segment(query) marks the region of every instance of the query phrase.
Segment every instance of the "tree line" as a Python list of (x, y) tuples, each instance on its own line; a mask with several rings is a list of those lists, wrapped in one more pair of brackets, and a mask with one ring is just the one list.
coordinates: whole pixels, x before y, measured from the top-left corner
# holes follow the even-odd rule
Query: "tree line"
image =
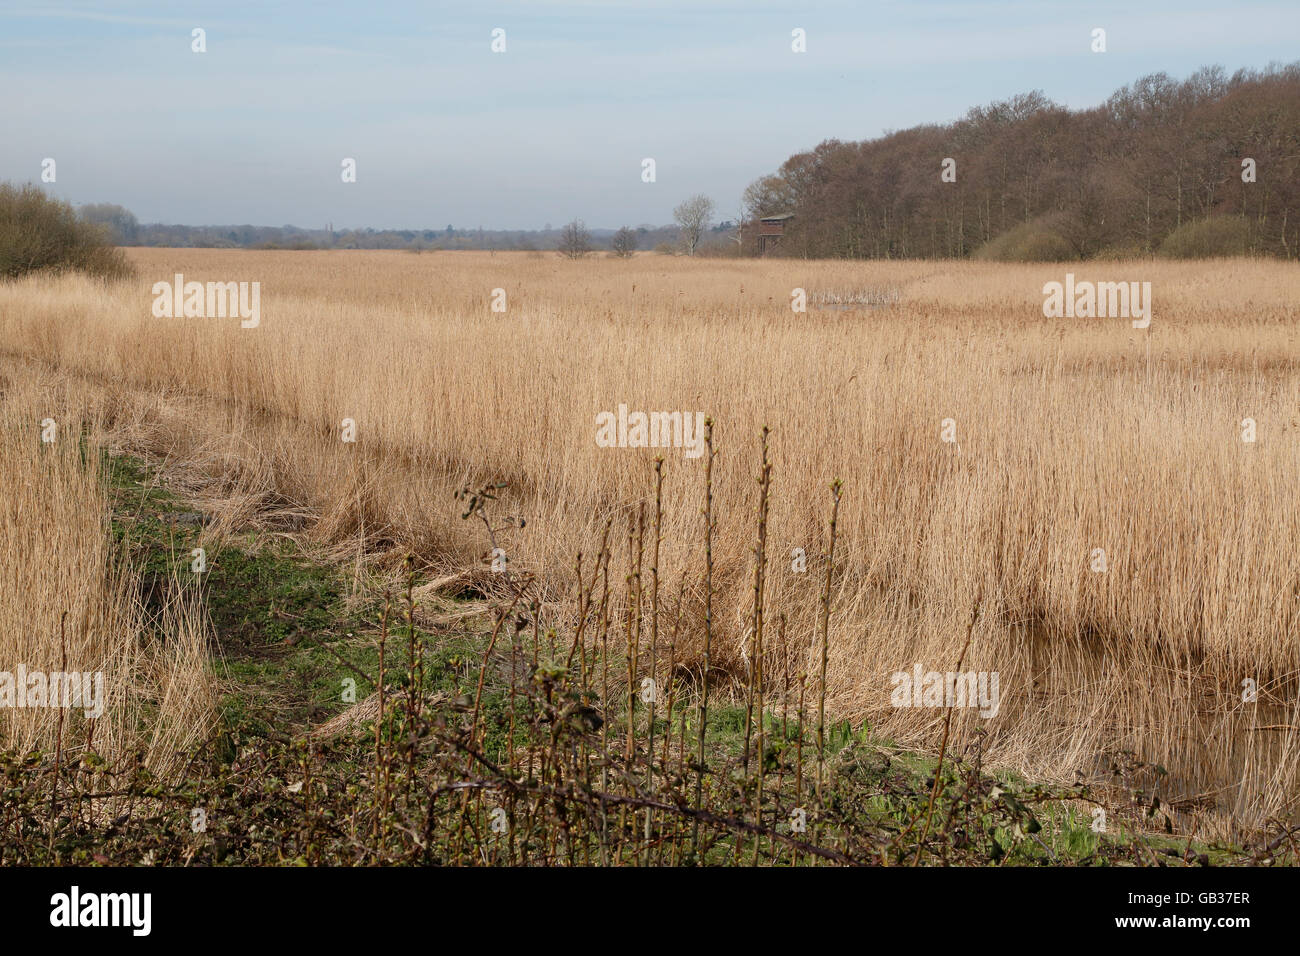
[[(143, 246), (193, 248), (236, 248), (304, 250), (321, 249), (383, 249), (418, 251), (465, 250), (560, 251), (571, 238), (571, 225), (537, 230), (494, 230), (478, 228), (458, 229), (449, 224), (445, 229), (314, 229), (291, 226), (144, 224), (129, 210), (115, 203), (84, 204), (77, 211), (81, 219), (103, 226), (114, 244), (121, 246)], [(619, 252), (619, 248), (646, 249), (677, 241), (677, 229), (672, 226), (641, 225), (619, 229), (583, 229), (589, 250)]]
[(778, 171), (751, 184), (744, 196), (747, 220), (785, 212), (795, 214), (775, 254), (823, 258), (955, 258), (972, 256), (1024, 260), (1160, 254), (1177, 255), (1266, 254), (1294, 258), (1300, 254), (1300, 62), (1227, 75), (1222, 67), (1205, 67), (1181, 82), (1159, 72), (1118, 90), (1101, 107), (1071, 111), (1035, 91), (970, 111), (961, 119), (948, 125), (923, 125), (860, 142), (828, 140), (787, 160)]

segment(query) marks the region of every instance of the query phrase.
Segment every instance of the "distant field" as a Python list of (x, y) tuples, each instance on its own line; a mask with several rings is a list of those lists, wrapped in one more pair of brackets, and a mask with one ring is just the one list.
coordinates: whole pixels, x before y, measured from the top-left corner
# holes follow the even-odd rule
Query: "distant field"
[[(529, 253), (266, 252), (130, 249), (137, 278), (105, 287), (83, 277), (30, 277), (0, 291), (0, 383), (10, 397), (31, 378), (67, 383), (121, 446), (167, 461), (236, 518), (270, 508), (291, 514), (321, 553), (367, 566), (413, 551), (422, 562), (452, 572), (484, 558), (482, 529), (462, 520), (455, 490), (489, 481), (506, 482), (499, 511), (528, 519), (499, 537), (511, 569), (536, 571), (548, 585), (557, 618), (573, 610), (576, 555), (595, 556), (606, 521), (613, 518), (615, 570), (626, 568), (628, 515), (654, 499), (654, 457), (664, 455), (663, 589), (689, 596), (678, 662), (698, 670), (702, 625), (704, 461), (684, 448), (598, 447), (597, 415), (618, 410), (701, 412), (715, 422), (715, 664), (739, 682), (748, 641), (761, 428), (771, 427), (772, 486), (766, 619), (788, 619), (786, 646), (770, 638), (766, 673), (817, 668), (814, 653), (832, 479), (842, 480), (826, 707), (913, 747), (937, 748), (944, 711), (890, 706), (893, 672), (955, 669), (976, 601), (979, 615), (964, 669), (999, 673), (1001, 702), (995, 717), (955, 711), (956, 747), (984, 728), (997, 763), (1052, 780), (1101, 771), (1106, 754), (1126, 749), (1171, 771), (1163, 786), (1174, 806), (1202, 812), (1207, 832), (1293, 812), (1300, 753), (1297, 706), (1300, 639), (1300, 273), (1293, 264), (1246, 260), (1048, 264), (690, 260), (649, 255), (573, 262)], [(179, 273), (188, 281), (260, 282), (260, 324), (242, 329), (238, 318), (155, 318), (151, 287)], [(1123, 318), (1043, 318), (1043, 285), (1077, 280), (1150, 282), (1154, 314), (1145, 331)], [(791, 311), (794, 289), (807, 294), (807, 312)]]

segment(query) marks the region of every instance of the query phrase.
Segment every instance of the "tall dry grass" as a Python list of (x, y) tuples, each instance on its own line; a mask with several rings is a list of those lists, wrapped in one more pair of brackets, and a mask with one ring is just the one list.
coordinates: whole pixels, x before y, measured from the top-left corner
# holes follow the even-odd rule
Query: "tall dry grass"
[(215, 693), (202, 611), (195, 588), (179, 585), (154, 621), (140, 604), (139, 578), (110, 539), (107, 491), (96, 444), (98, 430), (95, 411), (78, 390), (29, 369), (21, 378), (0, 377), (0, 476), (4, 476), (0, 506), (0, 669), (14, 676), (20, 671), (102, 674), (102, 712), (95, 717), (91, 706), (0, 707), (0, 747), (26, 752), (35, 749), (60, 753), (66, 762), (90, 748), (113, 764), (142, 752), (154, 774), (173, 772), (179, 755), (203, 738), (214, 719)]
[[(828, 706), (834, 715), (867, 720), (905, 744), (937, 745), (943, 711), (889, 707), (892, 671), (954, 668), (977, 597), (983, 605), (964, 667), (1000, 672), (1003, 706), (990, 722), (960, 711), (950, 732), (958, 744), (981, 727), (992, 733), (996, 760), (1047, 777), (1099, 770), (1107, 752), (1126, 747), (1171, 769), (1166, 797), (1209, 805), (1249, 826), (1294, 805), (1300, 578), (1296, 563), (1300, 385), (1296, 326), (1300, 273), (1275, 262), (1057, 264), (701, 262), (653, 257), (572, 263), (507, 254), (261, 253), (191, 250), (133, 250), (139, 279), (104, 288), (76, 277), (26, 280), (0, 289), (0, 339), (6, 352), (97, 384), (120, 434), (209, 476), (236, 511), (270, 507), (312, 515), (311, 534), (338, 554), (408, 547), (428, 561), (460, 566), (481, 556), (451, 497), (455, 489), (492, 478), (509, 482), (507, 507), (529, 518), (526, 530), (505, 535), (511, 566), (544, 574), (558, 600), (571, 591), (574, 554), (594, 554), (606, 519), (653, 497), (653, 450), (597, 448), (595, 414), (616, 409), (704, 411), (717, 422), (715, 572), (715, 664), (740, 672), (749, 604), (759, 429), (772, 427), (767, 619), (783, 614), (814, 675), (827, 483), (843, 479), (827, 675)], [(671, 586), (685, 573), (701, 605), (703, 461), (667, 451), (660, 577)], [(1151, 281), (1156, 306), (1150, 330), (1133, 330), (1127, 320), (1043, 319), (1041, 286), (1071, 270), (1081, 279)], [(179, 271), (189, 280), (262, 282), (262, 325), (244, 331), (234, 319), (154, 319), (149, 286)], [(790, 312), (793, 287), (817, 301), (880, 305)], [(342, 419), (356, 420), (358, 443), (339, 441)], [(494, 288), (506, 289), (508, 312), (489, 311)], [(957, 443), (940, 442), (941, 420), (955, 420)], [(810, 555), (807, 573), (791, 570), (793, 548)], [(1240, 440), (1245, 417), (1258, 422), (1258, 442)], [(1242, 702), (1244, 679), (1258, 681), (1259, 701)], [(1092, 572), (1089, 555), (1104, 548), (1109, 570)]]

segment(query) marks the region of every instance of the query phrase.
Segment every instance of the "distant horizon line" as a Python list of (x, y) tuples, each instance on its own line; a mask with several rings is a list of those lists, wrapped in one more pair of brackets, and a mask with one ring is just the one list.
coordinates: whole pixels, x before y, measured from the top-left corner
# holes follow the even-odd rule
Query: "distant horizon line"
[[(287, 224), (280, 225), (247, 223), (200, 223), (153, 221), (149, 222), (136, 220), (140, 228), (167, 227), (177, 227), (191, 229), (237, 229), (241, 228), (291, 230), (306, 232), (331, 232), (336, 233), (362, 231), (385, 232), (432, 232), (447, 235), (448, 227), (398, 227), (354, 226), (334, 228), (332, 224), (316, 227)], [(450, 231), (455, 234), (478, 232), (515, 233), (547, 233), (560, 232), (575, 219), (560, 224), (541, 227), (452, 227)], [(593, 226), (578, 218), (590, 233), (615, 233), (622, 228), (630, 228), (636, 231), (643, 230), (650, 232), (678, 228), (676, 223), (639, 223), (635, 225)], [(73, 202), (73, 207), (120, 205), (115, 203), (87, 202)], [(734, 218), (726, 217), (711, 225), (736, 223)]]

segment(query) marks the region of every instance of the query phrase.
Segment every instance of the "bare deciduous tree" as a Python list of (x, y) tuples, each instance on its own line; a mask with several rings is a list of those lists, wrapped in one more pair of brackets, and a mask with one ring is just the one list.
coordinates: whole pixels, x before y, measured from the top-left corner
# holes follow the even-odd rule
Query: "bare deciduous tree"
[(742, 196), (736, 220), (734, 231), (729, 237), (736, 244), (738, 249), (743, 253), (744, 245), (744, 226), (746, 215), (746, 205), (743, 193)]
[(744, 191), (742, 197), (742, 219), (756, 220), (762, 216), (790, 212), (795, 203), (795, 198), (790, 184), (779, 175), (769, 175), (753, 182)]
[(714, 202), (701, 193), (685, 200), (674, 209), (674, 217), (680, 228), (682, 241), (687, 255), (693, 256), (699, 244), (701, 236), (714, 212)]
[(637, 237), (635, 231), (625, 225), (616, 232), (611, 242), (611, 248), (614, 255), (620, 258), (630, 258), (637, 248)]
[(578, 259), (587, 255), (591, 250), (590, 235), (583, 221), (576, 219), (562, 228), (558, 250), (562, 256), (572, 259)]

